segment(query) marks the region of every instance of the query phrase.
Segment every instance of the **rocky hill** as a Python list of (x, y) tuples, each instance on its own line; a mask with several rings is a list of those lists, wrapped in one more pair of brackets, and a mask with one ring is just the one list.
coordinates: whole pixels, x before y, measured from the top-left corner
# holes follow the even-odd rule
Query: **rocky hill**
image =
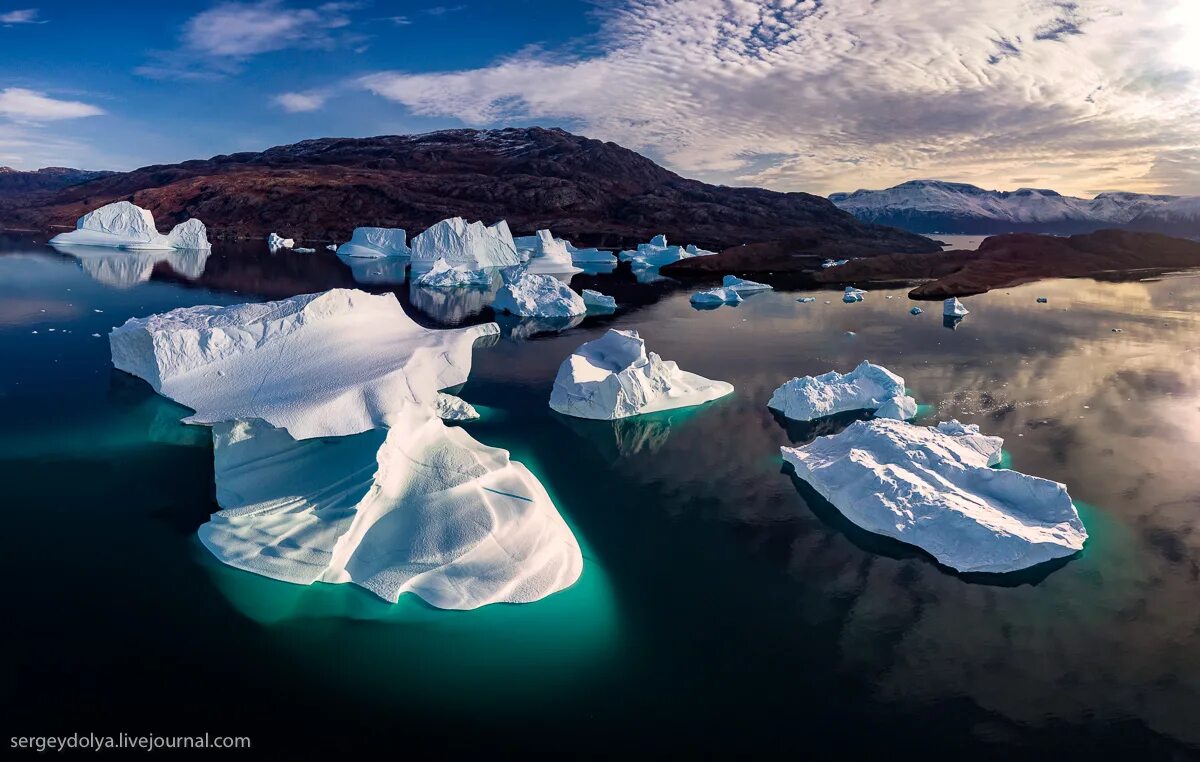
[(0, 166), (0, 197), (11, 196), (27, 196), (41, 192), (57, 190), (115, 174), (111, 172), (83, 170), (61, 167), (49, 167), (31, 171), (18, 170), (5, 166)]
[(862, 222), (817, 195), (711, 185), (682, 177), (623, 147), (554, 129), (530, 128), (484, 131), (450, 130), (420, 135), (317, 139), (266, 150), (143, 168), (96, 179), (43, 196), (0, 200), (0, 225), (50, 229), (71, 225), (84, 212), (115, 200), (129, 200), (152, 211), (160, 225), (170, 226), (191, 216), (203, 220), (212, 238), (263, 237), (272, 231), (307, 241), (346, 240), (354, 227), (362, 225), (402, 227), (414, 234), (445, 217), (458, 216), (490, 222), (504, 218), (517, 235), (545, 227), (580, 244), (618, 246), (644, 241), (660, 231), (673, 240), (716, 249), (742, 243), (800, 237), (829, 252), (934, 251), (937, 247), (926, 238)]

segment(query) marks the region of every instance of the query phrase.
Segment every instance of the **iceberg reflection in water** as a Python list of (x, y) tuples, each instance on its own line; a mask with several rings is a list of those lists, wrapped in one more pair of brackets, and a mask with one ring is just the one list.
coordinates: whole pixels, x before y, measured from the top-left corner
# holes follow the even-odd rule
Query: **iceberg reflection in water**
[(349, 256), (339, 254), (337, 258), (349, 267), (354, 281), (361, 284), (376, 285), (394, 285), (406, 283), (409, 263), (408, 258), (391, 256), (386, 257), (370, 258), (358, 256)]
[(76, 259), (85, 273), (98, 282), (114, 288), (127, 289), (150, 280), (156, 266), (164, 262), (177, 274), (188, 280), (196, 280), (202, 276), (212, 250), (206, 249), (131, 250), (72, 244), (53, 244), (55, 249)]

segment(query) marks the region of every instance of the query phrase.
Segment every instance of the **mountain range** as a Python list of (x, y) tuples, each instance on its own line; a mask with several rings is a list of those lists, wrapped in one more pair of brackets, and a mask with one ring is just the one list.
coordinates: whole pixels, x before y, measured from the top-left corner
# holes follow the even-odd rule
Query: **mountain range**
[(991, 191), (969, 184), (930, 180), (915, 180), (882, 190), (859, 190), (852, 193), (835, 193), (828, 197), (834, 204), (866, 222), (893, 226), (920, 233), (974, 234), (985, 235), (1014, 232), (1032, 232), (1065, 235), (1111, 228), (1155, 232), (1186, 237), (1200, 237), (1200, 196), (1178, 196), (1117, 192), (1102, 193), (1091, 199), (1063, 195), (1053, 190), (1024, 188), (1013, 191)]
[(49, 167), (31, 171), (18, 170), (5, 166), (0, 166), (0, 197), (22, 195), (44, 191), (52, 191), (115, 174), (111, 172), (82, 170), (62, 167)]
[(931, 240), (892, 228), (862, 222), (818, 195), (712, 185), (679, 176), (629, 149), (555, 129), (531, 127), (496, 130), (454, 129), (418, 135), (314, 139), (257, 152), (226, 155), (111, 174), (69, 186), (0, 197), (0, 226), (52, 231), (73, 226), (78, 216), (104, 204), (124, 199), (146, 208), (167, 228), (192, 216), (204, 221), (211, 238), (265, 238), (270, 231), (305, 241), (346, 241), (356, 226), (401, 227), (414, 234), (442, 219), (457, 216), (489, 223), (506, 218), (515, 234), (532, 233), (542, 227), (582, 245), (629, 246), (663, 232), (672, 241), (716, 249), (751, 242), (787, 239), (801, 242), (809, 251), (849, 257), (891, 251), (921, 252), (939, 249)]

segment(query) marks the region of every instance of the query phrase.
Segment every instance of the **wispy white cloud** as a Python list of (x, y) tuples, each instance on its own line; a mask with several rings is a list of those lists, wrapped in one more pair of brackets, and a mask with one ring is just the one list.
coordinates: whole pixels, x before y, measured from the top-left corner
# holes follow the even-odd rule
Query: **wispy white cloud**
[(39, 17), (39, 10), (35, 8), (21, 9), (0, 12), (0, 25), (5, 26), (10, 26), (28, 24), (42, 24), (48, 22)]
[(326, 91), (311, 91), (309, 92), (288, 92), (276, 96), (272, 99), (277, 105), (290, 113), (301, 113), (319, 110), (328, 101), (329, 95)]
[(853, 0), (630, 0), (600, 9), (602, 54), (583, 56), (520, 51), (485, 68), (432, 73), (378, 72), (361, 77), (357, 84), (420, 115), (456, 118), (470, 125), (487, 126), (519, 121), (552, 121), (653, 154), (681, 172), (717, 180), (826, 192), (933, 176), (1007, 188), (1016, 176), (1069, 192), (1108, 188), (1189, 190), (1200, 194), (1200, 170), (1188, 171), (1178, 159), (1200, 148), (1200, 4), (1185, 0)]
[(282, 0), (259, 0), (255, 2), (225, 2), (201, 12), (188, 20), (181, 31), (179, 48), (171, 51), (157, 51), (151, 54), (150, 60), (136, 70), (139, 74), (153, 78), (198, 79), (224, 76), (239, 71), (243, 63), (254, 56), (293, 48), (332, 49), (339, 45), (359, 42), (362, 38), (347, 31), (352, 22), (350, 13), (362, 6), (354, 2), (329, 2), (311, 7), (298, 7), (285, 4)]
[(102, 109), (93, 105), (78, 101), (56, 99), (42, 92), (28, 89), (11, 87), (0, 90), (0, 115), (12, 121), (37, 123), (73, 119), (101, 115), (105, 113)]

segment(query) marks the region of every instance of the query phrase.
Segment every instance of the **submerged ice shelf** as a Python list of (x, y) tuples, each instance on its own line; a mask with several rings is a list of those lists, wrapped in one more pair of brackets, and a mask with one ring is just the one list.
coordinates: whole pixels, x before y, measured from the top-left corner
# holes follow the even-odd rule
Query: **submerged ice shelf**
[(990, 468), (1000, 462), (1003, 439), (980, 434), (979, 427), (952, 421), (928, 428), (890, 419), (877, 418), (856, 422), (834, 436), (823, 436), (801, 447), (781, 447), (782, 458), (794, 467), (796, 474), (860, 528), (922, 548), (942, 564), (963, 572), (1001, 573), (1020, 570), (1082, 550), (1088, 534), (1063, 484), (1017, 472)]
[(636, 331), (611, 329), (604, 336), (580, 346), (561, 364), (552, 389), (549, 407), (563, 414), (583, 418), (608, 420), (705, 403), (732, 393), (733, 385), (720, 381), (714, 381), (680, 369), (674, 362), (662, 360), (656, 353), (646, 351), (645, 344)]

